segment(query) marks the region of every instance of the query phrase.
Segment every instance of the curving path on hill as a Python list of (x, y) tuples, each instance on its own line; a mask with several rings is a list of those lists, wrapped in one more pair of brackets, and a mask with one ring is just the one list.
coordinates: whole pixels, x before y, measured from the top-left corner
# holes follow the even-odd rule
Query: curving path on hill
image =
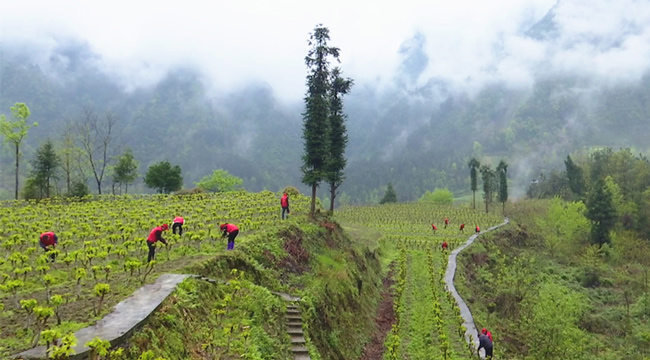
[[(460, 296), (457, 291), (454, 284), (454, 280), (457, 264), (457, 254), (473, 243), (478, 236), (485, 233), (499, 228), (509, 223), (509, 219), (507, 217), (504, 222), (498, 225), (489, 228), (477, 234), (470, 236), (467, 242), (453, 250), (449, 256), (448, 261), (448, 265), (445, 273), (444, 280), (448, 289), (454, 297), (460, 309), (460, 313), (464, 320), (464, 325), (466, 329), (465, 336), (466, 340), (470, 345), (474, 344), (474, 348), (478, 348), (478, 342), (477, 331), (471, 312), (465, 302)], [(484, 358), (483, 352), (480, 357)]]

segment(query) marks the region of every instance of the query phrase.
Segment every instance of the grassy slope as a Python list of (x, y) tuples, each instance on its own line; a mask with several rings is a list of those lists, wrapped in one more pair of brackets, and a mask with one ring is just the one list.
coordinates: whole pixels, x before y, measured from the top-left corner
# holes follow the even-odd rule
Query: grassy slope
[[(285, 333), (283, 317), (285, 304), (269, 293), (269, 289), (283, 291), (302, 296), (302, 313), (312, 359), (349, 359), (358, 357), (365, 342), (372, 332), (374, 311), (381, 287), (382, 266), (379, 260), (381, 250), (371, 234), (360, 235), (361, 241), (355, 242), (336, 224), (323, 217), (315, 221), (294, 217), (289, 221), (252, 236), (240, 244), (235, 251), (224, 253), (200, 265), (190, 266), (186, 271), (221, 279), (237, 277), (241, 287), (237, 292), (237, 300), (228, 300), (234, 290), (228, 285), (215, 286), (201, 283), (196, 280), (186, 280), (181, 289), (168, 299), (145, 327), (126, 346), (130, 359), (136, 359), (142, 352), (151, 350), (157, 357), (198, 359), (211, 358), (288, 359), (289, 339)], [(232, 275), (232, 269), (239, 269), (236, 275)]]
[[(586, 275), (585, 259), (588, 246), (583, 244), (576, 252), (550, 256), (545, 244), (545, 229), (538, 227), (536, 220), (545, 214), (547, 203), (537, 201), (524, 203), (512, 216), (513, 223), (504, 231), (481, 238), (460, 256), (456, 283), (460, 293), (467, 301), (473, 313), (477, 327), (487, 327), (491, 329), (495, 338), (495, 353), (510, 359), (533, 358), (530, 352), (544, 340), (533, 335), (546, 325), (545, 318), (533, 325), (525, 318), (531, 315), (529, 303), (534, 303), (542, 294), (538, 290), (548, 283), (559, 284), (580, 299), (579, 305), (585, 309), (575, 323), (581, 341), (573, 344), (562, 344), (557, 351), (540, 358), (564, 358), (562, 347), (569, 348), (580, 345), (582, 349), (574, 358), (583, 359), (647, 359), (650, 355), (650, 302), (638, 264), (621, 259), (627, 253), (636, 251), (623, 242), (613, 243), (613, 249), (598, 260), (598, 284), (591, 283)], [(566, 336), (562, 329), (571, 328), (564, 325), (556, 330), (561, 338)]]

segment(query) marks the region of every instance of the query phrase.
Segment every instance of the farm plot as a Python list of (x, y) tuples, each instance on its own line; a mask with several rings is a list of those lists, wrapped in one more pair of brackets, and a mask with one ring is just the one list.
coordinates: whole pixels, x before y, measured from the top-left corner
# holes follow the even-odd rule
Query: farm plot
[[(394, 308), (396, 315), (396, 323), (385, 341), (386, 349), (384, 359), (472, 359), (472, 351), (465, 342), (463, 320), (452, 296), (446, 289), (443, 279), (447, 264), (448, 253), (441, 250), (441, 245), (444, 240), (448, 243), (450, 251), (467, 240), (477, 225), (481, 228), (487, 228), (503, 221), (500, 217), (460, 208), (446, 207), (423, 203), (412, 203), (365, 207), (349, 207), (338, 210), (337, 219), (344, 224), (371, 227), (381, 232), (384, 241), (397, 245), (397, 265)], [(464, 233), (459, 230), (460, 224), (465, 224)], [(449, 225), (445, 228), (444, 223), (446, 216), (449, 220)], [(434, 233), (431, 224), (435, 224), (437, 229)]]
[[(236, 241), (246, 241), (246, 234), (280, 221), (279, 196), (267, 191), (259, 193), (236, 192), (223, 194), (201, 194), (178, 197), (165, 195), (104, 197), (98, 201), (69, 202), (62, 200), (34, 202), (12, 201), (0, 203), (0, 320), (0, 354), (12, 353), (29, 348), (36, 343), (42, 330), (55, 329), (63, 333), (77, 330), (102, 317), (112, 306), (161, 273), (174, 271), (210, 257), (226, 247), (219, 230), (219, 223), (231, 222), (238, 225), (242, 234)], [(164, 233), (170, 245), (157, 247), (156, 261), (146, 264), (148, 249), (145, 240), (151, 229), (163, 223), (171, 223), (174, 216), (183, 216), (186, 221), (183, 236)], [(46, 231), (54, 231), (59, 237), (55, 263), (50, 262), (38, 243), (39, 234)], [(309, 199), (295, 196), (292, 200), (292, 210), (299, 213), (308, 210)]]

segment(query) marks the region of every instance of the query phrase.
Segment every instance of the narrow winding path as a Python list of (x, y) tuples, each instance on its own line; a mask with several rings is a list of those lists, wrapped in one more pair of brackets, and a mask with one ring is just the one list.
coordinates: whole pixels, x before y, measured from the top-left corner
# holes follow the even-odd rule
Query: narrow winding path
[[(477, 234), (470, 236), (466, 243), (453, 250), (449, 256), (447, 269), (445, 275), (444, 280), (448, 289), (454, 297), (460, 309), (460, 313), (464, 320), (464, 325), (466, 329), (465, 336), (466, 340), (470, 345), (474, 344), (474, 348), (478, 348), (478, 342), (477, 331), (471, 312), (465, 302), (458, 293), (454, 285), (454, 280), (457, 264), (457, 254), (473, 243), (478, 236), (490, 231), (497, 229), (509, 223), (509, 219), (507, 217), (504, 222), (498, 225), (492, 227)], [(481, 351), (481, 358), (484, 358), (484, 353)]]

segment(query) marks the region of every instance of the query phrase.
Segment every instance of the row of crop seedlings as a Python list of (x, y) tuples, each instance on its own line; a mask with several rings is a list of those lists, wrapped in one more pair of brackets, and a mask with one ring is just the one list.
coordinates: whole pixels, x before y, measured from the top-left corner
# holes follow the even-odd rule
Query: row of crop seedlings
[[(433, 311), (435, 315), (435, 323), (443, 356), (443, 359), (468, 359), (473, 357), (474, 351), (467, 343), (464, 336), (466, 330), (463, 324), (465, 320), (460, 316), (460, 311), (451, 292), (446, 289), (446, 285), (444, 279), (447, 258), (446, 254), (437, 253), (433, 251), (429, 251), (428, 256), (428, 261), (429, 265), (428, 269), (431, 286), (434, 295)], [(464, 352), (468, 356), (462, 356)]]
[(396, 277), (394, 310), (396, 315), (396, 321), (385, 343), (386, 351), (383, 359), (395, 360), (400, 359), (472, 359), (472, 349), (465, 344), (463, 321), (452, 295), (446, 290), (444, 282), (445, 265), (447, 256), (424, 242), (412, 242), (406, 241), (398, 241), (399, 254), (398, 261), (398, 272)]
[[(95, 284), (101, 281), (108, 282), (113, 273), (123, 271), (129, 273), (129, 280), (136, 278), (144, 282), (156, 263), (144, 264), (148, 249), (144, 240), (152, 227), (164, 222), (164, 216), (171, 217), (176, 213), (165, 208), (152, 197), (146, 203), (150, 205), (145, 211), (133, 205), (142, 201), (111, 201), (101, 205), (96, 202), (72, 203), (65, 215), (57, 216), (57, 211), (63, 211), (63, 205), (53, 203), (49, 208), (37, 206), (41, 212), (29, 207), (16, 206), (4, 206), (2, 222), (4, 226), (0, 234), (0, 245), (5, 256), (0, 256), (0, 282), (4, 295), (13, 297), (16, 305), (18, 293), (36, 291), (61, 286), (68, 282), (75, 281), (78, 296), (83, 280), (90, 277)], [(167, 234), (170, 246), (160, 247), (157, 262), (185, 256), (191, 253), (220, 248), (223, 244), (216, 241), (220, 238), (219, 221), (204, 222), (200, 212), (190, 207), (198, 204), (206, 206), (202, 211), (213, 211), (205, 203), (205, 198), (199, 201), (182, 203), (191, 209), (185, 213), (192, 231), (188, 231), (182, 236)], [(48, 259), (38, 245), (38, 238), (41, 232), (56, 229), (60, 244), (54, 252), (57, 256), (57, 263), (49, 264)], [(229, 217), (245, 231), (248, 219)], [(119, 210), (131, 209), (119, 216), (108, 208), (108, 204)], [(278, 205), (267, 200), (267, 207), (277, 209)], [(226, 198), (214, 198), (220, 202), (225, 202)], [(302, 201), (298, 206), (305, 207), (306, 202)], [(254, 211), (259, 210), (259, 206), (249, 208)], [(157, 209), (150, 210), (154, 203)]]
[(395, 318), (395, 322), (392, 326), (391, 332), (386, 336), (385, 345), (386, 350), (384, 354), (384, 359), (393, 360), (402, 359), (400, 351), (402, 342), (400, 335), (400, 328), (402, 324), (403, 310), (404, 310), (403, 303), (404, 291), (406, 288), (407, 258), (407, 254), (405, 245), (401, 243), (398, 243), (398, 247), (399, 255), (397, 263), (397, 270), (395, 285), (394, 308)]

